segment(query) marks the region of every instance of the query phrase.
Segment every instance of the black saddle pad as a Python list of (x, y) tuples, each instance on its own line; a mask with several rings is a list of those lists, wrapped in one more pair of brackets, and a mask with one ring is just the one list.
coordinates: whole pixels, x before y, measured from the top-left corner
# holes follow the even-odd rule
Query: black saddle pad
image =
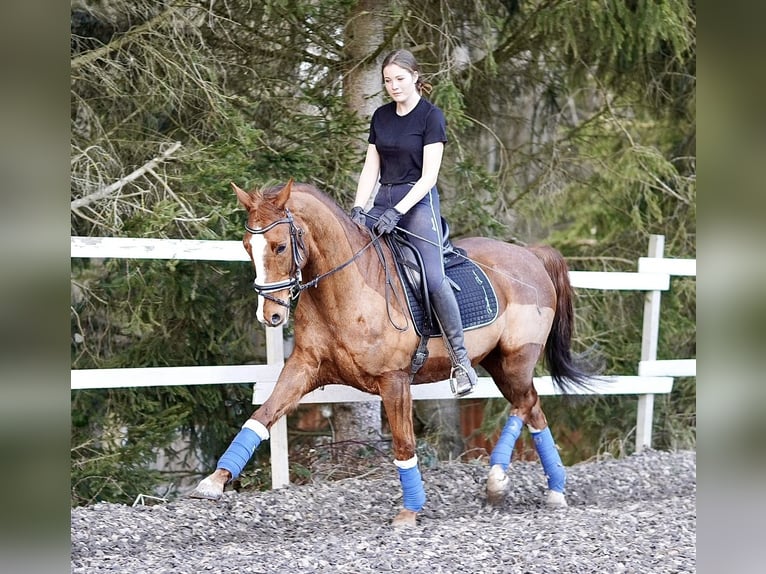
[[(485, 326), (492, 323), (498, 316), (498, 304), (496, 294), (492, 285), (483, 270), (471, 260), (457, 254), (453, 254), (446, 263), (446, 274), (460, 289), (455, 291), (464, 331)], [(425, 314), (420, 298), (414, 291), (409, 281), (403, 278), (398, 264), (397, 270), (405, 290), (412, 319), (417, 332), (422, 336), (427, 330), (425, 326)], [(441, 330), (435, 320), (432, 328), (431, 337), (441, 336)]]

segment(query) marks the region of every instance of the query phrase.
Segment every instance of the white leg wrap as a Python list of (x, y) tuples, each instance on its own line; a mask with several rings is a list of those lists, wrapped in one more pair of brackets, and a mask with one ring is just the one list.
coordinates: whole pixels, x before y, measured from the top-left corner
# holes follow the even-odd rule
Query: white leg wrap
[(394, 460), (394, 464), (399, 468), (404, 469), (408, 469), (417, 466), (418, 460), (417, 455), (414, 455), (412, 458), (404, 461)]
[(261, 440), (267, 440), (270, 436), (267, 428), (263, 424), (259, 422), (254, 419), (248, 419), (242, 426), (242, 428), (246, 428), (253, 431), (258, 435)]

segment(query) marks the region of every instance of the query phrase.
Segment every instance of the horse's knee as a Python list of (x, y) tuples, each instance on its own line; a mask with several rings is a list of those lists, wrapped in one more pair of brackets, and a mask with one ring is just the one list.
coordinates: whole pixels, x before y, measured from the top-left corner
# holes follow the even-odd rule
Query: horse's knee
[(416, 454), (416, 442), (411, 420), (403, 417), (393, 422), (389, 416), (391, 426), (392, 442), (392, 449), (395, 459), (400, 460), (409, 460)]

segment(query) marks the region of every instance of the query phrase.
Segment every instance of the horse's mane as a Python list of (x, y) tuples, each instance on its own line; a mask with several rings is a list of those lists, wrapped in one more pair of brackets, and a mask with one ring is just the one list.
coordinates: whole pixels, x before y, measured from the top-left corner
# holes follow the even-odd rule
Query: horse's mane
[[(312, 184), (297, 182), (292, 185), (291, 194), (300, 193), (304, 193), (314, 198), (324, 205), (340, 222), (350, 221), (346, 213), (335, 200)], [(265, 188), (262, 191), (265, 197), (274, 196), (283, 188), (285, 184), (280, 184)]]
[(347, 216), (344, 210), (340, 207), (338, 203), (328, 195), (320, 190), (314, 185), (306, 183), (298, 183), (293, 185), (293, 192), (302, 192), (312, 196), (318, 200), (329, 209), (340, 219), (343, 216)]

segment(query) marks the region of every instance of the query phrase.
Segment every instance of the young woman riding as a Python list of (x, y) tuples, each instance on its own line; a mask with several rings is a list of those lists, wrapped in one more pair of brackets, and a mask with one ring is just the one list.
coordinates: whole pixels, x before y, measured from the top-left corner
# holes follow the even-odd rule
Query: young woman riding
[[(365, 161), (359, 179), (351, 218), (360, 225), (371, 225), (374, 232), (379, 235), (390, 233), (397, 227), (408, 231), (409, 240), (416, 246), (422, 258), (430, 299), (452, 361), (456, 396), (463, 396), (470, 393), (476, 383), (476, 375), (465, 347), (460, 311), (450, 283), (446, 278), (442, 256), (442, 230), (439, 197), (436, 185), (446, 141), (446, 123), (442, 110), (421, 96), (430, 92), (430, 85), (423, 81), (416, 58), (407, 50), (396, 50), (387, 55), (382, 64), (382, 79), (392, 101), (375, 110), (371, 120)], [(370, 212), (363, 212), (378, 183), (379, 187)]]

